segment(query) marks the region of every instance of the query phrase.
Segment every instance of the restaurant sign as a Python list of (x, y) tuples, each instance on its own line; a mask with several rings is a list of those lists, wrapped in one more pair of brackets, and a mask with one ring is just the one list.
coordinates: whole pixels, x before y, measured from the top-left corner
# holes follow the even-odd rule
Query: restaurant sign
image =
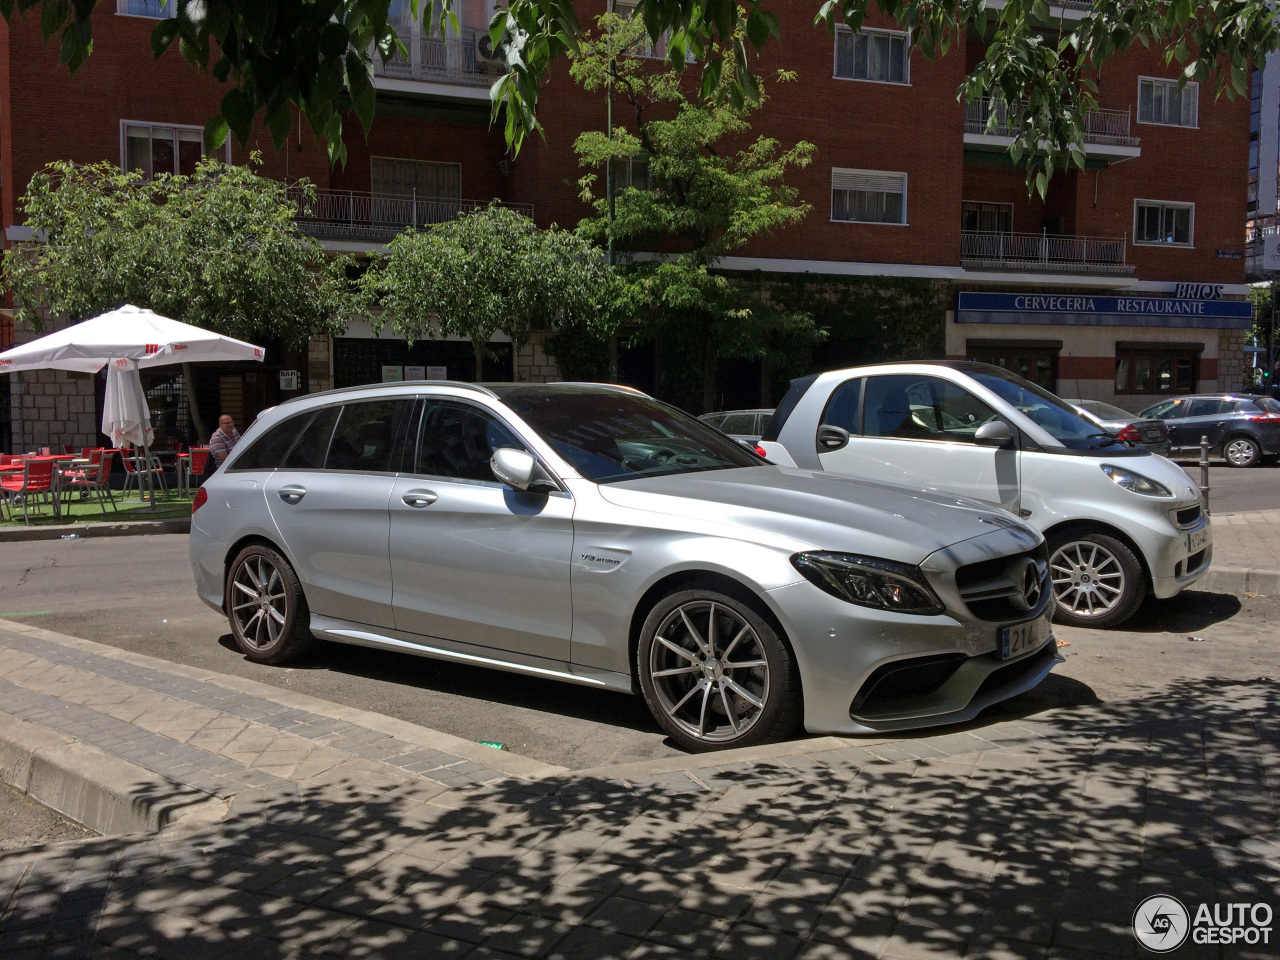
[(1100, 326), (1173, 327), (1208, 329), (1247, 329), (1252, 325), (1253, 311), (1251, 302), (1133, 295), (1125, 296), (1102, 296), (1090, 294), (1044, 294), (960, 292), (954, 322), (965, 323)]

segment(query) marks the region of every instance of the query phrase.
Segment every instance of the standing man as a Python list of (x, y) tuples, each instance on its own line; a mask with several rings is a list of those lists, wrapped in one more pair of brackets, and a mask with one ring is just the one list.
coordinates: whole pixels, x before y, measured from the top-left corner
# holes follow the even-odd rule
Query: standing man
[(219, 419), (219, 427), (212, 435), (209, 445), (211, 458), (218, 464), (222, 463), (240, 440), (240, 435), (235, 428), (233, 417), (224, 413)]

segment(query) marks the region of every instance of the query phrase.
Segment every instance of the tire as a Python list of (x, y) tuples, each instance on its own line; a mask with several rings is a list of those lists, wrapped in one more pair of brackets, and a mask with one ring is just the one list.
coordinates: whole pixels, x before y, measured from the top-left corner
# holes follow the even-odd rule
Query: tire
[(1055, 605), (1054, 620), (1068, 625), (1099, 628), (1115, 626), (1132, 617), (1147, 595), (1146, 575), (1136, 555), (1125, 543), (1111, 536), (1097, 532), (1068, 532), (1050, 538), (1049, 547), (1051, 576), (1053, 580)]
[(1229, 467), (1242, 468), (1256, 466), (1261, 460), (1261, 449), (1258, 443), (1250, 437), (1243, 435), (1236, 435), (1225, 439), (1223, 446), (1223, 455)]
[(315, 646), (316, 641), (309, 629), (309, 609), (299, 581), (292, 567), (279, 552), (261, 543), (244, 548), (230, 566), (225, 587), (224, 606), (235, 642), (243, 654), (252, 661), (267, 664), (284, 664), (301, 658)]
[[(802, 710), (801, 686), (793, 655), (772, 626), (747, 604), (717, 591), (698, 589), (681, 591), (667, 596), (651, 610), (643, 625), (637, 651), (639, 681), (647, 704), (658, 725), (682, 748), (694, 753), (753, 745), (790, 736), (798, 729)], [(712, 655), (705, 655), (709, 641)], [(726, 662), (726, 652), (735, 658)]]

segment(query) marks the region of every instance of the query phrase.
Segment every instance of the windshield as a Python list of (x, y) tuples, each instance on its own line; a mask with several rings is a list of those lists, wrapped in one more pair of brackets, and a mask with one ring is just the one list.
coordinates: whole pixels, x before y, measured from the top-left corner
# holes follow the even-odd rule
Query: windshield
[(689, 415), (646, 396), (581, 385), (548, 387), (533, 385), (498, 390), (504, 402), (534, 428), (581, 476), (600, 484), (644, 477), (763, 465), (765, 461), (736, 442)]
[(1128, 446), (1113, 435), (1101, 430), (1098, 425), (1080, 416), (1076, 411), (1053, 394), (1039, 386), (1014, 374), (995, 368), (987, 368), (980, 371), (970, 371), (971, 376), (1029, 418), (1067, 448), (1086, 451)]

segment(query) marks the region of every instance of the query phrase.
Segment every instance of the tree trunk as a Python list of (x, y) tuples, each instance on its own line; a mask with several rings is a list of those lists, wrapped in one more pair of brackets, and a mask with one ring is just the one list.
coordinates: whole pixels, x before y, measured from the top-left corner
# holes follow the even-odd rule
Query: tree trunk
[(473, 340), (473, 348), (475, 360), (474, 373), (474, 378), (475, 382), (479, 382), (483, 380), (484, 347), (479, 341)]
[(194, 443), (189, 442), (189, 445), (202, 445), (208, 442), (210, 434), (206, 433), (205, 426), (199, 409), (192, 365), (185, 361), (181, 367), (191, 421), (196, 435)]
[(717, 372), (717, 362), (716, 347), (712, 335), (712, 324), (709, 318), (702, 323), (702, 353), (703, 381), (702, 414), (715, 410), (716, 406), (715, 400)]

